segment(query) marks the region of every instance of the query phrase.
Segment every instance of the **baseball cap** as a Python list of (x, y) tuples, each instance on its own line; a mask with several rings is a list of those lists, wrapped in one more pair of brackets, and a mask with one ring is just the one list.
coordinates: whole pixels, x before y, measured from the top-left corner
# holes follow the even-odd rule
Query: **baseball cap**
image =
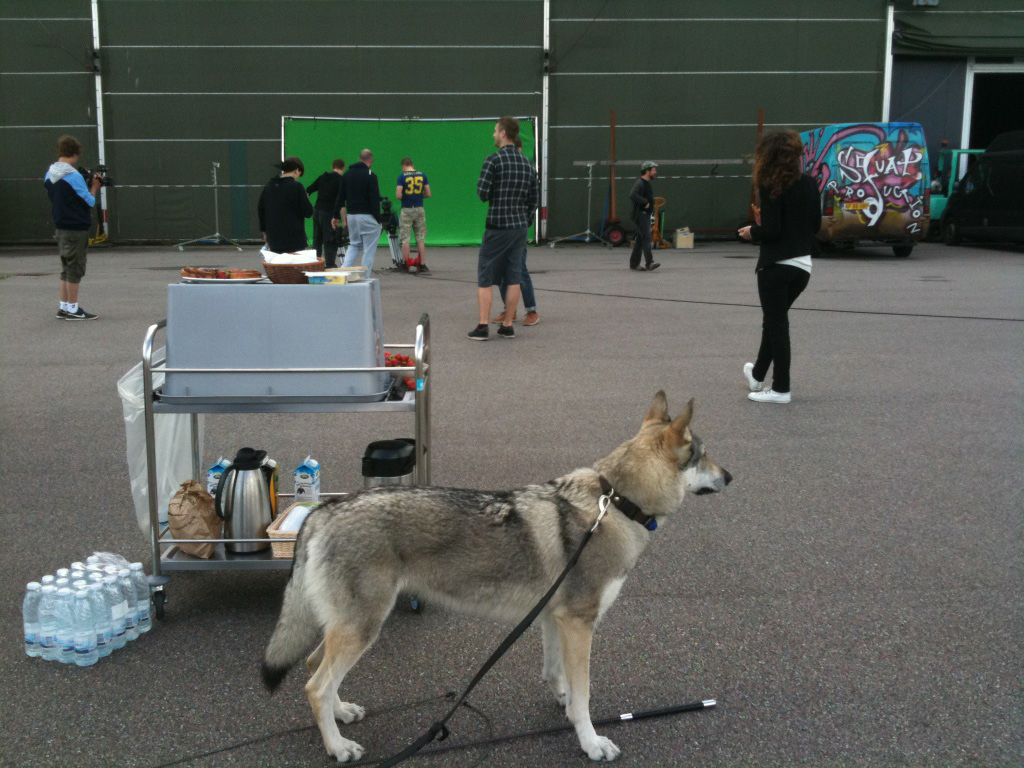
[(645, 161), (641, 166), (641, 173), (645, 172), (650, 169), (658, 167), (658, 164), (652, 161)]

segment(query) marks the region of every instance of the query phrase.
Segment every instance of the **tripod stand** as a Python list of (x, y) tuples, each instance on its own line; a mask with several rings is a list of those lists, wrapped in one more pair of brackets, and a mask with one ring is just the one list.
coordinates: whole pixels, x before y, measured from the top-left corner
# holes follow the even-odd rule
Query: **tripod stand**
[(186, 241), (178, 244), (177, 247), (179, 251), (184, 251), (184, 246), (196, 243), (206, 243), (211, 242), (217, 245), (230, 244), (235, 246), (238, 251), (243, 251), (242, 246), (236, 241), (225, 237), (219, 231), (219, 212), (218, 197), (217, 170), (220, 166), (220, 162), (212, 162), (212, 174), (214, 197), (215, 233), (211, 235)]
[(588, 243), (599, 241), (612, 248), (612, 243), (592, 231), (590, 227), (593, 174), (594, 162), (587, 161), (588, 173), (587, 218), (587, 228), (585, 231), (553, 240), (549, 243), (549, 247), (554, 248), (555, 244), (562, 241), (583, 237), (582, 242)]

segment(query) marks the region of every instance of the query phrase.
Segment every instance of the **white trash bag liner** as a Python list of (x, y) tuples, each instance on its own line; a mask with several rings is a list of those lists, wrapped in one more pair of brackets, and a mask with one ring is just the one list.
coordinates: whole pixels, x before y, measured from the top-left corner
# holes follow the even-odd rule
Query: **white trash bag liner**
[[(126, 436), (126, 454), (132, 493), (138, 525), (147, 538), (151, 538), (148, 490), (143, 376), (141, 361), (118, 380), (117, 386), (122, 402)], [(192, 453), (190, 429), (191, 414), (155, 414), (154, 419), (158, 514), (160, 523), (166, 525), (168, 502), (183, 482), (192, 479)], [(153, 386), (156, 390), (164, 384), (164, 373), (153, 374)], [(203, 445), (203, 414), (198, 416), (198, 444)], [(164, 359), (164, 349), (155, 352), (154, 361)]]

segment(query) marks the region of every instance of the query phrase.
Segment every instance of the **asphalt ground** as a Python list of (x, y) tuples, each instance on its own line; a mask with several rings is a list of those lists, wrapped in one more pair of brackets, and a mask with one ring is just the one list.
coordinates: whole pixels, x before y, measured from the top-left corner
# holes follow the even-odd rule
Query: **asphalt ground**
[[(759, 336), (753, 248), (739, 243), (699, 243), (695, 251), (660, 251), (657, 273), (630, 273), (625, 250), (567, 244), (530, 250), (542, 322), (509, 340), (472, 343), (464, 337), (476, 321), (475, 249), (429, 249), (430, 276), (382, 275), (385, 341), (410, 343), (419, 314), (429, 312), (433, 331), (433, 482), (491, 490), (545, 480), (593, 462), (635, 432), (656, 390), (665, 389), (673, 414), (695, 396), (694, 430), (736, 481), (722, 494), (689, 499), (678, 519), (660, 529), (596, 634), (592, 666), (594, 719), (713, 697), (716, 709), (600, 728), (622, 748), (625, 766), (1018, 766), (1022, 761), (1022, 389), (1024, 345), (1024, 254), (1019, 249), (920, 245), (908, 260), (866, 249), (819, 258), (809, 287), (792, 312), (793, 403), (785, 406), (749, 403), (741, 368), (756, 352)], [(149, 563), (148, 546), (133, 517), (117, 379), (139, 360), (145, 328), (165, 315), (165, 288), (181, 265), (257, 266), (256, 248), (93, 248), (80, 302), (101, 319), (79, 323), (57, 321), (58, 265), (55, 248), (0, 249), (0, 479), (6, 500), (0, 520), (3, 551), (0, 764), (14, 766), (330, 766), (303, 694), (304, 670), (296, 669), (273, 698), (262, 689), (257, 668), (278, 612), (287, 572), (176, 572), (169, 586), (166, 618), (152, 632), (88, 670), (25, 657), (18, 626), (24, 584), (99, 549)], [(420, 615), (401, 602), (375, 645), (345, 679), (341, 697), (367, 706), (367, 720), (341, 729), (377, 760), (404, 747), (447, 709), (444, 693), (463, 686), (504, 635), (506, 627), (450, 614), (428, 604)], [(409, 761), (414, 766), (585, 766), (588, 762), (569, 730), (472, 746), (478, 740), (558, 727), (567, 722), (540, 679), (540, 632), (532, 629), (491, 672), (451, 722), (450, 751)], [(413, 434), (409, 415), (206, 416), (204, 465), (247, 444), (268, 449), (287, 475), (307, 453), (322, 461), (324, 490), (358, 489), (361, 456), (367, 441)], [(305, 341), (346, 330), (326, 317)]]

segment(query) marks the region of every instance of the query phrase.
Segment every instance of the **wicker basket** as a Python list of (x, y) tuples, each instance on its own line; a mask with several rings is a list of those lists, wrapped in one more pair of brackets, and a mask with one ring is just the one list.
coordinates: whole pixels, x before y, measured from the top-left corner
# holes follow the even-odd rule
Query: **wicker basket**
[(273, 283), (284, 284), (305, 284), (309, 282), (304, 272), (319, 272), (323, 271), (325, 263), (323, 259), (302, 264), (273, 264), (264, 262), (263, 266), (267, 276)]
[(280, 532), (280, 527), (293, 509), (300, 506), (307, 507), (318, 502), (305, 501), (293, 503), (267, 527), (267, 536), (271, 541), (272, 555), (273, 559), (292, 559), (294, 555), (295, 541), (298, 532)]

